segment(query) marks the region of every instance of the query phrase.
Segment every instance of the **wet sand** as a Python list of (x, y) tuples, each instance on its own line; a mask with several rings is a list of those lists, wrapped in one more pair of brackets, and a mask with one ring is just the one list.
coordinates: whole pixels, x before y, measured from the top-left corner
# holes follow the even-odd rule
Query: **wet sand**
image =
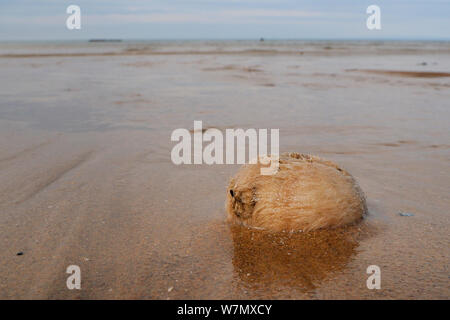
[(348, 70), (351, 71), (359, 71), (369, 73), (387, 75), (397, 76), (404, 77), (427, 78), (433, 78), (450, 77), (450, 73), (442, 72), (434, 72), (412, 71), (407, 71), (385, 70), (368, 70), (362, 69), (360, 70)]
[[(293, 42), (263, 42), (150, 43), (0, 44), (0, 248), (0, 299), (48, 298), (53, 299), (260, 299), (448, 299), (450, 295), (449, 276), (450, 140), (449, 77), (430, 77), (429, 73), (450, 73), (450, 43)], [(173, 165), (170, 158), (172, 130), (179, 128), (192, 129), (194, 120), (202, 120), (204, 128), (280, 128), (280, 152), (292, 151), (314, 154), (338, 163), (355, 177), (367, 196), (369, 215), (363, 223), (350, 227), (299, 234), (273, 235), (226, 225), (224, 208), (228, 181), (238, 170), (239, 165)], [(81, 266), (82, 290), (67, 290), (65, 269), (72, 264)], [(381, 290), (366, 289), (366, 267), (377, 264), (381, 269)], [(400, 216), (398, 212), (410, 212), (414, 216)]]

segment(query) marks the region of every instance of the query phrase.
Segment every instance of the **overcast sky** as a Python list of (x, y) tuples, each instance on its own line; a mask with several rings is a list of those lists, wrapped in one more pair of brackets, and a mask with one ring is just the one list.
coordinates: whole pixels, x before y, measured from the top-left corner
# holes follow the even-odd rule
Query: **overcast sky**
[[(307, 1), (297, 0), (70, 0), (0, 0), (0, 40), (62, 40), (100, 38), (145, 39), (256, 39), (261, 37), (283, 39), (332, 39), (347, 38), (418, 39), (450, 39), (450, 0), (311, 0)], [(369, 31), (366, 27), (366, 8), (372, 4), (377, 4), (381, 9), (381, 31)], [(67, 16), (66, 9), (71, 3), (81, 7), (81, 30), (67, 30), (65, 23)]]

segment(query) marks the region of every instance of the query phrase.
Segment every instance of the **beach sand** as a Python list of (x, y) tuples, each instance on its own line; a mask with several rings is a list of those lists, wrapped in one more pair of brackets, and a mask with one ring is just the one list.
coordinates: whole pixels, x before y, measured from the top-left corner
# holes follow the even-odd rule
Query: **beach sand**
[[(280, 41), (174, 42), (70, 43), (1, 43), (0, 47), (0, 299), (261, 299), (448, 299), (450, 295), (449, 265), (450, 153), (450, 44), (446, 42), (368, 42)], [(280, 128), (280, 152), (298, 152), (318, 155), (339, 164), (354, 176), (367, 196), (369, 217), (356, 226), (308, 233), (276, 235), (226, 225), (225, 201), (228, 182), (240, 165), (174, 165), (170, 159), (172, 131), (178, 128), (192, 129), (194, 120), (203, 120), (203, 127), (230, 128)], [(66, 267), (77, 264), (81, 269), (81, 290), (66, 289)], [(368, 290), (366, 268), (377, 264), (381, 270), (381, 290)], [(403, 211), (414, 216), (400, 216)]]

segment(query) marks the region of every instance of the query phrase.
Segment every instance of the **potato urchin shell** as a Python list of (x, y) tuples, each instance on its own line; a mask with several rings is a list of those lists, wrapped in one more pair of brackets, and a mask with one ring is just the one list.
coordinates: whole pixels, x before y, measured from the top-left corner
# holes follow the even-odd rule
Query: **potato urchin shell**
[(273, 175), (260, 175), (261, 164), (250, 164), (244, 165), (230, 182), (228, 189), (226, 206), (229, 221), (251, 227), (275, 232), (282, 231), (304, 231), (348, 225), (361, 219), (367, 212), (367, 208), (364, 195), (354, 178), (347, 172), (332, 162), (313, 156), (296, 153), (285, 153), (280, 156), (278, 172)]

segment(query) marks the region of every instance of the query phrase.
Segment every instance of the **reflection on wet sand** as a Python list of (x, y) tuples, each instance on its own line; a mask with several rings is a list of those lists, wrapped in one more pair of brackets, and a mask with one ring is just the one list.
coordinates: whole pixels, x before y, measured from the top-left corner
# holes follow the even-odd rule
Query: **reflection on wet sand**
[(332, 277), (344, 269), (354, 255), (360, 239), (368, 234), (369, 228), (364, 224), (327, 230), (323, 229), (304, 233), (269, 233), (264, 231), (246, 228), (234, 225), (230, 227), (234, 250), (232, 263), (240, 285), (253, 289), (276, 290), (284, 287), (293, 288), (305, 292), (313, 290), (319, 286), (321, 282)]

